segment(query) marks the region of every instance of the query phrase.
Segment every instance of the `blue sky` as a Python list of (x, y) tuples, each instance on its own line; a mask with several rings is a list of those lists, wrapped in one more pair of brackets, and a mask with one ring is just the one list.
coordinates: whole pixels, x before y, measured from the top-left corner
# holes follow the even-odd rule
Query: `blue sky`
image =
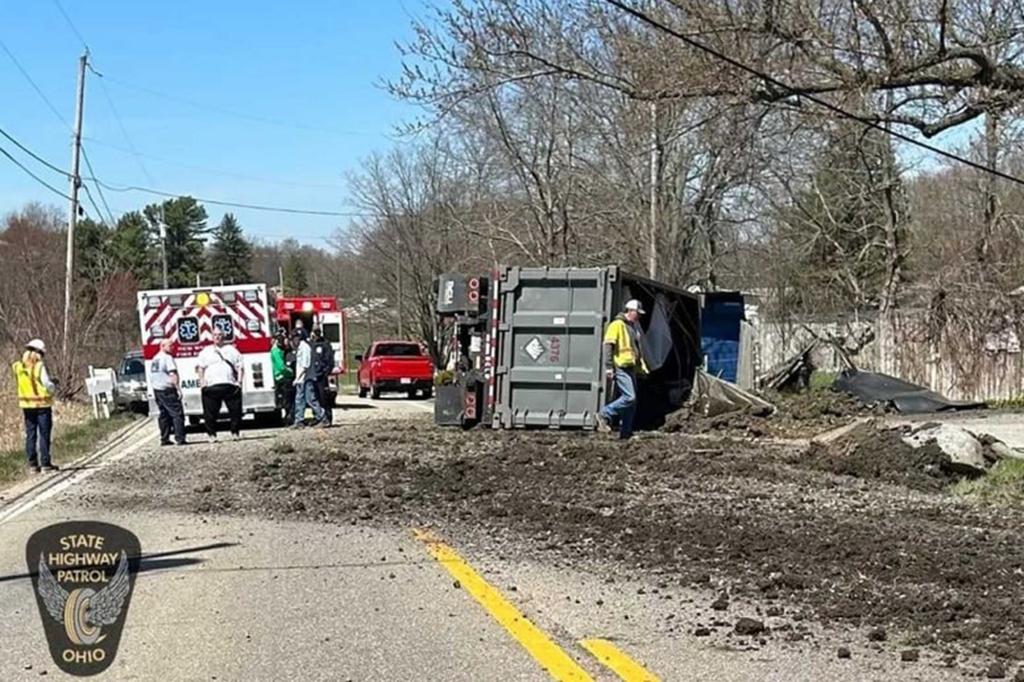
[[(427, 15), (427, 0), (239, 1), (177, 0), (173, 3), (100, 0), (61, 0), (61, 4), (90, 48), (94, 66), (106, 79), (90, 74), (86, 85), (85, 145), (98, 177), (114, 185), (139, 185), (202, 197), (330, 211), (352, 210), (344, 178), (369, 153), (396, 145), (395, 126), (416, 118), (417, 109), (392, 99), (378, 84), (400, 73), (400, 56), (394, 42), (409, 39), (411, 18)], [(52, 0), (0, 2), (0, 39), (67, 121), (73, 120), (76, 63), (83, 46)], [(70, 134), (0, 47), (0, 126), (42, 157), (65, 169), (70, 163)], [(294, 216), (207, 206), (213, 223), (231, 209), (251, 236), (272, 241), (291, 236), (316, 245), (348, 220), (337, 217)], [(34, 200), (66, 208), (67, 201), (51, 194), (0, 156), (0, 214)], [(142, 193), (104, 192), (115, 215), (159, 199)], [(66, 193), (67, 181), (19, 154), (8, 141), (0, 138), (0, 144)], [(236, 111), (264, 121), (230, 115)], [(142, 157), (130, 154), (132, 144)]]

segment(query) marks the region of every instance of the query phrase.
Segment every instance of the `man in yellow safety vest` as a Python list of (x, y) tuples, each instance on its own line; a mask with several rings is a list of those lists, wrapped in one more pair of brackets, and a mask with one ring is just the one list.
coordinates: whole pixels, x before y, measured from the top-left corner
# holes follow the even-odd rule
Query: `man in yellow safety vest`
[(52, 427), (52, 414), (53, 396), (56, 388), (48, 373), (43, 359), (46, 351), (44, 342), (39, 339), (34, 339), (27, 344), (20, 360), (13, 363), (12, 367), (17, 385), (18, 403), (23, 412), (25, 428), (25, 449), (29, 468), (35, 473), (42, 471), (55, 471), (59, 468), (51, 462), (50, 448)]
[(639, 322), (640, 316), (646, 314), (639, 301), (632, 299), (625, 304), (624, 311), (608, 324), (604, 337), (606, 374), (609, 379), (614, 378), (618, 394), (617, 398), (605, 406), (597, 415), (597, 424), (599, 431), (611, 431), (611, 421), (618, 420), (620, 438), (627, 439), (632, 435), (637, 402), (637, 376), (649, 373), (643, 355), (643, 332)]

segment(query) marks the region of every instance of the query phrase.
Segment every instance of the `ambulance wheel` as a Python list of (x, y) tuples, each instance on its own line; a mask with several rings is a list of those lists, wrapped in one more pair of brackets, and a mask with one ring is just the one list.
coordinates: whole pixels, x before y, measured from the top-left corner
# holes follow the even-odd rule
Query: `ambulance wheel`
[(432, 398), (433, 394), (433, 390), (432, 388), (428, 388), (423, 390), (422, 395), (424, 399), (428, 399)]
[(199, 416), (189, 416), (188, 421), (190, 426), (195, 427), (199, 426), (202, 422), (202, 418)]
[(371, 398), (375, 400), (380, 399), (381, 395), (381, 391), (379, 386), (375, 385), (371, 387)]
[(411, 400), (415, 399), (417, 395), (417, 389), (413, 388), (408, 390), (408, 398)]
[(361, 398), (366, 398), (368, 393), (367, 388), (360, 385), (358, 389), (358, 396)]

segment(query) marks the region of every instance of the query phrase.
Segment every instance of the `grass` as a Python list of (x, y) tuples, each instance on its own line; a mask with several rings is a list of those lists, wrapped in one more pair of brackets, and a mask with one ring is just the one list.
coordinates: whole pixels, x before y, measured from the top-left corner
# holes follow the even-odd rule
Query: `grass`
[(809, 379), (809, 389), (814, 391), (831, 389), (837, 377), (836, 373), (814, 370)]
[[(55, 408), (55, 432), (51, 447), (52, 456), (55, 463), (64, 464), (91, 452), (102, 440), (134, 419), (133, 415), (121, 413), (116, 414), (109, 420), (88, 418), (72, 423), (61, 424), (62, 415), (69, 416), (69, 410)], [(0, 453), (0, 486), (7, 485), (27, 476), (26, 459), (22, 443), (13, 448), (8, 441)]]
[(995, 465), (988, 473), (977, 479), (960, 481), (952, 486), (952, 492), (959, 496), (985, 503), (1003, 506), (1017, 506), (1024, 505), (1024, 460), (1012, 459), (1006, 459)]

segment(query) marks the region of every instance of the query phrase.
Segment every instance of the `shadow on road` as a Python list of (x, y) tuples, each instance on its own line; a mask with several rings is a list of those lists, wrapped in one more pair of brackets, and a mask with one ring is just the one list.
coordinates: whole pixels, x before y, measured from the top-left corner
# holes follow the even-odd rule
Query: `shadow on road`
[[(204, 563), (204, 559), (200, 558), (179, 556), (183, 555), (237, 546), (240, 543), (230, 542), (220, 542), (177, 550), (154, 553), (144, 553), (141, 558), (137, 573), (162, 570)], [(33, 578), (37, 576), (37, 571), (26, 573), (0, 576), (0, 583)], [(106, 568), (101, 566), (76, 566), (76, 568), (87, 569)]]

